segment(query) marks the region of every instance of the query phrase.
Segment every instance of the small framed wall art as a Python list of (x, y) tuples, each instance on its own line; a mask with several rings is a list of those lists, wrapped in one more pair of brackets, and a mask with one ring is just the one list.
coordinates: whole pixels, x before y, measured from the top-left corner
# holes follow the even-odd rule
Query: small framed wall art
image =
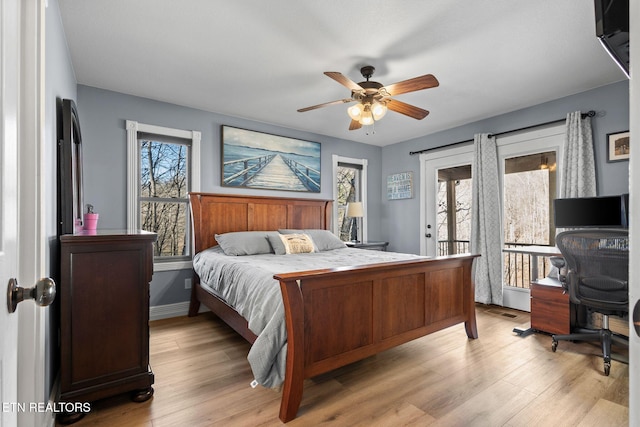
[(387, 178), (387, 196), (388, 200), (393, 200), (408, 199), (413, 197), (413, 174), (412, 170), (407, 172), (403, 172), (390, 175)]
[(610, 162), (629, 160), (630, 146), (630, 135), (629, 131), (622, 131), (624, 132), (619, 132), (607, 134), (607, 161)]

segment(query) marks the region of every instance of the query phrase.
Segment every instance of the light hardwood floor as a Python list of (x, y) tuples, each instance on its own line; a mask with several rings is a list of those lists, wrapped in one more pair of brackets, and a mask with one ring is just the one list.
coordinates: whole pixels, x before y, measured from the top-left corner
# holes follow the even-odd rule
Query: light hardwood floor
[[(598, 347), (592, 344), (561, 342), (556, 353), (551, 352), (551, 337), (538, 333), (522, 339), (512, 332), (513, 327), (528, 324), (529, 314), (480, 304), (477, 308), (479, 340), (467, 340), (463, 325), (455, 326), (305, 382), (303, 401), (298, 416), (287, 426), (428, 426), (628, 426), (628, 365), (613, 361), (610, 376), (604, 376)], [(249, 385), (253, 378), (246, 357), (249, 345), (213, 315), (207, 312), (194, 318), (182, 317), (151, 322), (151, 365), (155, 375), (155, 396), (146, 403), (133, 403), (123, 396), (92, 403), (92, 412), (73, 426), (282, 426), (278, 418), (280, 393), (259, 387), (253, 390)]]

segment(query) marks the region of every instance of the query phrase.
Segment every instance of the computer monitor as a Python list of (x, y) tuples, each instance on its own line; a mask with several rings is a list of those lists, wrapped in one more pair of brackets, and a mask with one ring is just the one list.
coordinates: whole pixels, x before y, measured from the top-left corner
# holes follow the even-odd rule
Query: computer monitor
[(554, 222), (556, 228), (628, 228), (628, 193), (623, 195), (579, 198), (566, 198), (554, 200)]

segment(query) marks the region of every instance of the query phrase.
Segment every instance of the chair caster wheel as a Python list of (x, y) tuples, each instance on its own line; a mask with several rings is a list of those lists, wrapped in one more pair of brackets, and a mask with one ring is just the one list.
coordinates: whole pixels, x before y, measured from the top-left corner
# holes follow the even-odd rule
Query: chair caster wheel
[(552, 344), (551, 348), (553, 352), (556, 352), (558, 344), (558, 341), (553, 340), (552, 343)]
[(604, 362), (604, 374), (605, 376), (609, 376), (610, 372), (611, 363), (609, 362)]

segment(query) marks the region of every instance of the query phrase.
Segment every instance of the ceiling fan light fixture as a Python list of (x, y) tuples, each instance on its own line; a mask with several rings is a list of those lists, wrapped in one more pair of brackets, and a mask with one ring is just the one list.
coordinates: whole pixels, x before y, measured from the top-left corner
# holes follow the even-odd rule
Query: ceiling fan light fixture
[(352, 106), (347, 109), (348, 114), (352, 120), (360, 121), (362, 114), (364, 110), (364, 106), (360, 103), (357, 104)]
[(378, 82), (370, 80), (375, 70), (374, 66), (363, 66), (360, 71), (366, 81), (357, 83), (339, 72), (327, 71), (323, 74), (350, 90), (351, 97), (298, 109), (299, 113), (333, 105), (355, 102), (356, 104), (346, 109), (351, 121), (349, 131), (359, 129), (364, 125), (374, 125), (375, 121), (379, 121), (385, 116), (388, 109), (414, 119), (421, 120), (429, 114), (427, 110), (393, 99), (397, 95), (423, 90), (439, 86), (438, 80), (433, 75), (428, 74), (394, 83), (386, 86)]

